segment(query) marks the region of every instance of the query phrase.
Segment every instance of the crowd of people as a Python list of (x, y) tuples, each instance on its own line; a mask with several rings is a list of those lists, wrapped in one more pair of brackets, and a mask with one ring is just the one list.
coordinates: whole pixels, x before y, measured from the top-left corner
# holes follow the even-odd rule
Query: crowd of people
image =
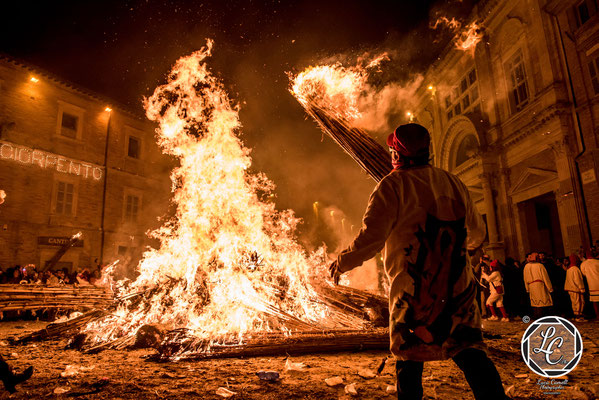
[(555, 258), (543, 252), (534, 252), (527, 254), (525, 260), (521, 262), (508, 256), (504, 263), (485, 254), (480, 257), (477, 264), (472, 265), (474, 274), (479, 283), (477, 298), (482, 314), (490, 320), (500, 320), (506, 322), (513, 318), (529, 316), (535, 319), (549, 315), (559, 315), (579, 322), (599, 317), (599, 242), (587, 251), (580, 250), (564, 258)]
[(88, 268), (78, 269), (71, 272), (66, 268), (51, 270), (39, 271), (34, 264), (29, 264), (23, 267), (19, 265), (5, 269), (0, 266), (0, 284), (27, 284), (50, 285), (77, 285), (81, 286), (97, 284), (100, 280), (102, 271), (99, 265), (94, 268)]

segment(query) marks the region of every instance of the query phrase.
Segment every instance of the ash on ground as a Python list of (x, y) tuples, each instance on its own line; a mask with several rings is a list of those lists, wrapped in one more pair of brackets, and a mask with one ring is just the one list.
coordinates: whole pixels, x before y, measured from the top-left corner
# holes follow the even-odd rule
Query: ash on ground
[[(318, 354), (290, 357), (269, 357), (160, 363), (148, 361), (143, 357), (152, 354), (152, 350), (117, 351), (109, 350), (93, 355), (65, 349), (67, 338), (56, 341), (37, 342), (13, 346), (8, 339), (43, 328), (46, 322), (17, 321), (0, 323), (0, 353), (17, 370), (33, 364), (35, 370), (33, 378), (18, 387), (19, 391), (11, 396), (6, 392), (0, 393), (0, 398), (23, 399), (42, 398), (129, 399), (221, 399), (233, 392), (231, 399), (348, 399), (352, 398), (375, 399), (394, 399), (397, 395), (390, 392), (395, 383), (395, 366), (392, 358), (387, 361), (380, 374), (376, 375), (377, 370), (388, 353), (383, 351), (350, 353)], [(484, 322), (489, 352), (501, 375), (506, 390), (513, 399), (548, 399), (536, 381), (543, 378), (532, 373), (520, 358), (520, 339), (528, 324), (517, 322)], [(583, 355), (578, 367), (567, 376), (568, 382), (559, 396), (551, 395), (551, 399), (599, 399), (599, 383), (596, 378), (599, 367), (599, 322), (575, 323), (583, 336)], [(461, 372), (452, 361), (426, 363), (423, 375), (425, 399), (474, 399)], [(257, 371), (277, 371), (280, 379), (274, 382), (259, 379)], [(340, 377), (343, 383), (336, 386), (328, 386), (324, 379)], [(294, 363), (305, 363), (299, 371), (293, 369)], [(357, 394), (345, 388), (352, 384)]]

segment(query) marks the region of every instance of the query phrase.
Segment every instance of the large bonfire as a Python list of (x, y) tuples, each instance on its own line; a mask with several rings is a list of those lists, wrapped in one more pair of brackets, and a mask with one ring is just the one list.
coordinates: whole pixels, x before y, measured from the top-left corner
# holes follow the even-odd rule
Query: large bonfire
[(210, 40), (206, 47), (177, 61), (164, 85), (158, 87), (145, 103), (148, 118), (158, 123), (158, 142), (164, 152), (177, 158), (181, 164), (171, 174), (177, 217), (153, 233), (161, 242), (159, 250), (147, 250), (138, 266), (139, 275), (133, 282), (123, 281), (115, 283), (115, 292), (122, 300), (116, 312), (87, 325), (83, 330), (88, 347), (134, 337), (141, 327), (148, 324), (161, 326), (168, 330), (185, 328), (185, 334), (203, 341), (207, 350), (214, 343), (241, 343), (254, 332), (290, 332), (294, 330), (351, 328), (358, 329), (363, 326), (364, 319), (333, 312), (313, 288), (310, 277), (323, 266), (323, 251), (308, 256), (293, 237), (298, 220), (291, 211), (277, 211), (273, 203), (266, 200), (274, 187), (264, 175), (250, 173), (250, 151), (240, 141), (238, 111), (228, 97), (221, 82), (212, 75), (206, 65), (206, 58), (210, 56), (212, 45)]

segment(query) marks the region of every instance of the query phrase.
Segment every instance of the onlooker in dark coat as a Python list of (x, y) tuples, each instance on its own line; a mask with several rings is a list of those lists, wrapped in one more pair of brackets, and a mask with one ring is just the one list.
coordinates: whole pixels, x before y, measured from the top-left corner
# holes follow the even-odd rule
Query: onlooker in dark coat
[(566, 272), (562, 268), (557, 266), (551, 257), (542, 252), (539, 255), (539, 262), (541, 262), (545, 268), (548, 274), (553, 287), (552, 297), (553, 299), (553, 308), (554, 312), (560, 315), (565, 316), (569, 315), (571, 312), (568, 296), (564, 290), (564, 286), (566, 277)]
[(22, 279), (21, 270), (19, 265), (17, 265), (13, 270), (12, 272), (12, 276), (8, 282), (8, 283), (13, 284), (18, 284), (20, 283)]
[(509, 315), (514, 316), (519, 316), (530, 315), (528, 295), (524, 286), (523, 273), (523, 269), (520, 263), (509, 256), (504, 267), (504, 284), (507, 295), (504, 300), (505, 306)]
[(485, 254), (479, 258), (479, 264), (476, 265), (473, 271), (475, 277), (479, 283), (477, 286), (477, 299), (479, 307), (481, 311), (481, 316), (486, 317), (490, 316), (486, 306), (486, 301), (490, 294), (489, 287), (482, 283), (482, 273), (489, 270), (490, 268), (491, 259), (490, 256)]

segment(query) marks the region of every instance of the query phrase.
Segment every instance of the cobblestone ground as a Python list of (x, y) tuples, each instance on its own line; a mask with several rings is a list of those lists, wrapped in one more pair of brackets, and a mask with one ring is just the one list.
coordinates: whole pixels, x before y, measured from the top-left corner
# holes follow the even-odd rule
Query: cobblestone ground
[[(34, 365), (34, 377), (19, 387), (19, 391), (11, 396), (6, 392), (0, 393), (0, 398), (28, 399), (73, 397), (84, 399), (224, 399), (216, 392), (222, 387), (236, 393), (231, 399), (347, 399), (351, 398), (374, 399), (393, 399), (396, 395), (387, 393), (387, 387), (395, 385), (394, 362), (389, 360), (380, 375), (373, 378), (363, 378), (364, 372), (375, 371), (387, 354), (383, 351), (299, 356), (291, 358), (291, 362), (303, 362), (309, 367), (303, 372), (285, 372), (286, 357), (211, 360), (195, 362), (159, 363), (146, 361), (143, 356), (152, 353), (144, 350), (128, 351), (107, 351), (94, 355), (86, 355), (74, 350), (64, 350), (66, 340), (33, 343), (21, 346), (12, 346), (6, 341), (10, 337), (15, 337), (44, 327), (46, 323), (19, 321), (0, 323), (0, 352), (16, 368)], [(584, 339), (584, 352), (578, 367), (567, 376), (568, 383), (559, 395), (544, 395), (537, 382), (541, 377), (531, 372), (520, 357), (520, 339), (528, 324), (519, 321), (510, 323), (484, 322), (490, 356), (496, 364), (508, 393), (515, 399), (595, 399), (599, 391), (597, 377), (599, 369), (599, 322), (576, 323)], [(424, 389), (426, 399), (473, 399), (461, 372), (451, 361), (426, 363), (424, 371)], [(260, 370), (274, 370), (280, 372), (281, 380), (275, 384), (262, 381), (254, 374)], [(342, 377), (344, 384), (333, 387), (326, 386), (325, 379), (336, 376)], [(345, 393), (345, 385), (355, 383), (356, 396)], [(75, 369), (75, 374), (67, 378), (60, 374)]]

